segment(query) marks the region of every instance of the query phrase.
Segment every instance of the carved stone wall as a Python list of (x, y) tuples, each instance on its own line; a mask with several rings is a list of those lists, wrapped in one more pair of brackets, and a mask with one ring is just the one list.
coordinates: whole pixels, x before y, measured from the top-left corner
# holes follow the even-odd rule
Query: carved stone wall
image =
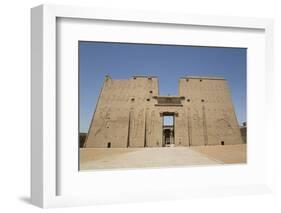
[[(91, 124), (86, 142), (84, 147), (135, 147), (154, 146), (156, 145), (150, 141), (154, 141), (152, 137), (156, 134), (150, 130), (149, 134), (146, 126), (156, 125), (156, 120), (150, 121), (151, 119), (147, 111), (153, 107), (153, 96), (158, 96), (158, 80), (154, 77), (133, 77), (128, 80), (114, 80), (107, 76), (105, 79)], [(145, 145), (145, 137), (148, 140)], [(152, 119), (156, 119), (155, 115)]]
[(176, 146), (214, 145), (223, 144), (237, 144), (242, 143), (242, 139), (230, 95), (226, 80), (221, 78), (195, 77), (181, 78), (179, 82), (179, 96), (169, 97), (159, 96), (158, 85), (158, 78), (151, 76), (136, 76), (126, 80), (114, 80), (107, 76), (105, 79), (89, 130), (85, 145), (85, 147), (163, 147), (163, 114), (168, 113), (174, 115), (174, 138)]
[(179, 90), (180, 96), (184, 96), (186, 100), (183, 105), (190, 111), (190, 125), (189, 130), (192, 134), (191, 139), (191, 145), (203, 145), (234, 144), (238, 144), (242, 143), (241, 135), (239, 132), (239, 128), (231, 98), (230, 92), (226, 80), (222, 78), (202, 77), (191, 77), (180, 79)]

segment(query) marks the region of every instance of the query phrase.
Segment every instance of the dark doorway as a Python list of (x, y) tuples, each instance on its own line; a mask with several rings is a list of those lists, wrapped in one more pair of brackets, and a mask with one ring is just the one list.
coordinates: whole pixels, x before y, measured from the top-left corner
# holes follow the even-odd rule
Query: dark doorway
[(174, 114), (172, 113), (166, 113), (168, 114), (163, 114), (163, 128), (162, 132), (163, 136), (163, 141), (162, 145), (168, 147), (173, 146), (174, 144)]

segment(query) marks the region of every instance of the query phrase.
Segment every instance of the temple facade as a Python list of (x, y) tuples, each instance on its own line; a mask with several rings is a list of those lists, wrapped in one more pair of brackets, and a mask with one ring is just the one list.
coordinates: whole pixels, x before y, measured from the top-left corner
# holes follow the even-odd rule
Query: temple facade
[[(88, 133), (84, 147), (107, 148), (146, 147), (189, 146), (220, 145), (239, 144), (243, 143), (239, 127), (232, 102), (230, 93), (227, 82), (224, 78), (212, 77), (200, 77), (194, 76), (179, 78), (178, 96), (163, 96), (159, 95), (158, 81), (157, 77), (151, 76), (135, 76), (126, 80), (116, 80), (106, 75), (100, 94)], [(164, 121), (166, 116), (172, 117), (172, 123), (166, 126)]]

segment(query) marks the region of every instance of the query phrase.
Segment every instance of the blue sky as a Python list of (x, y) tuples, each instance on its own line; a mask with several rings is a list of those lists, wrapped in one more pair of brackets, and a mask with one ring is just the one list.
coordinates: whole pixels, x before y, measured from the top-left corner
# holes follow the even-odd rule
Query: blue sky
[(85, 42), (79, 42), (79, 52), (80, 102), (80, 132), (87, 132), (93, 115), (98, 97), (105, 75), (109, 75), (114, 79), (127, 79), (134, 75), (150, 75), (157, 76), (159, 80), (160, 95), (178, 95), (178, 80), (180, 77), (193, 75), (200, 76), (219, 76), (227, 79), (230, 89), (239, 125), (246, 120), (246, 60), (247, 50), (244, 48), (226, 48), (164, 45), (132, 44), (119, 43)]

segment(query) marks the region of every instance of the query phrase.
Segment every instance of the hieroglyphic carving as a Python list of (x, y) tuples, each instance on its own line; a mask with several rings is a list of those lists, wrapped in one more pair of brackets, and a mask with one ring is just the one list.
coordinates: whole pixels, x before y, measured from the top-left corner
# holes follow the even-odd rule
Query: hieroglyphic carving
[(149, 136), (153, 135), (151, 134), (154, 133), (155, 129), (155, 124), (154, 126), (155, 122), (155, 110), (152, 110), (151, 113), (150, 119), (150, 123), (149, 127), (150, 127), (148, 131)]
[(205, 110), (205, 106), (203, 104), (202, 108), (203, 120), (203, 128), (204, 140), (204, 144), (207, 145), (208, 143), (208, 138), (207, 123)]
[(193, 122), (192, 126), (194, 127), (192, 128), (199, 129), (203, 127), (202, 118), (199, 114), (199, 113), (197, 109), (194, 109), (193, 112), (192, 118)]
[(130, 134), (132, 138), (133, 134), (132, 133), (134, 132), (135, 128), (135, 120), (134, 115), (135, 117), (134, 113), (135, 115), (133, 108), (130, 112)]
[(188, 145), (191, 146), (192, 142), (192, 125), (190, 108), (188, 106), (188, 112), (187, 114), (188, 118), (187, 116), (188, 126)]
[(139, 110), (139, 111), (137, 115), (137, 116), (136, 120), (134, 117), (135, 122), (134, 120), (134, 128), (135, 126), (134, 133), (134, 137), (138, 137), (142, 135), (142, 131), (143, 123), (144, 122), (143, 117), (144, 109), (143, 109)]

